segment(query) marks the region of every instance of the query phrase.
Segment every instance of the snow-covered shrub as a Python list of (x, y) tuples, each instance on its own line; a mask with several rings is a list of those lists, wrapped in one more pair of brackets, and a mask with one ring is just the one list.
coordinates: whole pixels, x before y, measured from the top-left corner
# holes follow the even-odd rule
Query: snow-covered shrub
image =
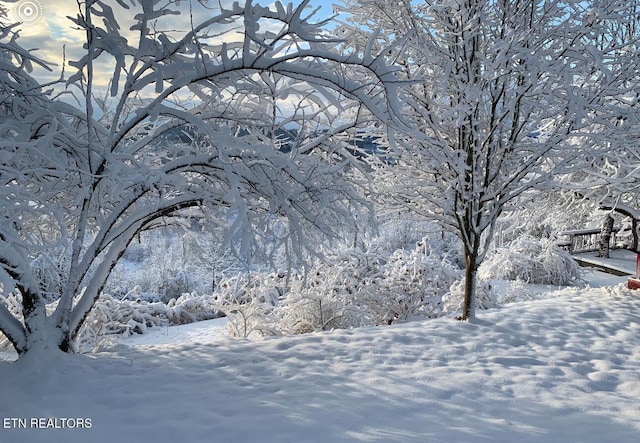
[(74, 344), (76, 351), (83, 352), (97, 349), (105, 342), (109, 342), (115, 337), (125, 337), (136, 333), (141, 334), (146, 333), (149, 328), (163, 326), (184, 324), (217, 318), (221, 315), (212, 296), (200, 296), (195, 293), (185, 293), (177, 299), (173, 299), (167, 304), (142, 300), (121, 300), (106, 294), (102, 294), (88, 315), (81, 328)]
[(240, 273), (243, 268), (239, 260), (224, 243), (220, 233), (213, 232), (213, 228), (200, 230), (189, 227), (184, 229), (172, 228), (158, 229), (140, 234), (137, 242), (130, 245), (114, 268), (104, 290), (117, 298), (121, 298), (136, 286), (140, 287), (140, 291), (135, 298), (155, 302), (161, 301), (165, 303), (187, 292), (212, 293), (222, 274), (232, 275)]
[(295, 286), (291, 288), (283, 302), (283, 330), (287, 333), (295, 333), (342, 328), (356, 327), (378, 323), (376, 313), (370, 309), (378, 307), (372, 301), (373, 295), (380, 292), (373, 289), (379, 282), (384, 280), (384, 266), (388, 259), (386, 251), (374, 242), (369, 241), (363, 247), (345, 246), (325, 253), (325, 260), (314, 265), (308, 273), (306, 279), (297, 278)]
[[(455, 313), (461, 311), (464, 299), (464, 290), (465, 282), (463, 278), (454, 282), (447, 293), (442, 298), (442, 312), (448, 314)], [(476, 309), (487, 309), (495, 306), (496, 305), (491, 299), (489, 282), (479, 280), (476, 284)]]
[(274, 308), (278, 305), (280, 296), (284, 293), (285, 273), (255, 273), (250, 275), (241, 274), (222, 281), (213, 297), (215, 305), (228, 319), (227, 330), (231, 337), (244, 338), (254, 335), (263, 336), (279, 334), (277, 325), (279, 322)]
[(361, 307), (354, 303), (354, 299), (343, 293), (320, 292), (314, 289), (309, 289), (289, 295), (280, 309), (281, 314), (280, 329), (285, 334), (300, 334), (323, 330), (341, 329), (361, 326), (371, 323)]
[(191, 293), (185, 293), (176, 299), (171, 299), (166, 306), (166, 314), (170, 325), (176, 325), (185, 324), (217, 318), (221, 316), (221, 312), (219, 311), (217, 302), (213, 296), (209, 295), (203, 296), (193, 292)]
[(270, 307), (262, 303), (253, 300), (248, 303), (222, 306), (224, 314), (227, 318), (227, 332), (231, 337), (240, 338), (273, 336), (281, 334), (274, 310)]
[[(535, 298), (535, 294), (530, 287), (522, 281), (484, 280), (478, 280), (476, 288), (476, 308), (482, 310), (493, 308), (498, 306), (504, 304), (528, 300)], [(442, 299), (442, 312), (446, 314), (451, 314), (461, 311), (464, 298), (464, 280), (459, 280), (453, 283), (448, 293)]]
[(97, 349), (105, 341), (115, 336), (125, 337), (135, 333), (145, 333), (151, 327), (168, 324), (165, 313), (166, 307), (160, 303), (149, 303), (141, 301), (118, 300), (107, 294), (102, 294), (88, 315), (79, 332), (74, 345), (76, 352), (84, 352)]
[[(127, 298), (135, 300), (142, 300), (150, 302), (157, 302), (161, 301), (160, 292), (159, 288), (162, 280), (162, 277), (158, 269), (145, 262), (140, 263), (132, 262), (123, 259), (114, 268), (108, 282), (105, 287), (105, 291), (118, 299)], [(133, 288), (138, 288), (134, 295)]]
[(312, 285), (319, 294), (331, 293), (348, 301), (343, 303), (348, 315), (343, 317), (352, 319), (349, 326), (358, 326), (362, 324), (390, 324), (394, 321), (403, 321), (415, 316), (427, 316), (434, 317), (439, 314), (441, 297), (446, 294), (450, 286), (459, 276), (460, 270), (449, 258), (449, 253), (441, 235), (437, 233), (420, 239), (408, 248), (389, 253), (380, 246), (381, 242), (371, 242), (366, 249), (354, 248), (345, 248), (329, 257), (328, 264), (320, 264)]
[(447, 261), (462, 268), (464, 267), (464, 258), (462, 254), (462, 244), (456, 235), (446, 231), (436, 223), (429, 221), (401, 220), (390, 219), (381, 227), (379, 236), (370, 241), (380, 250), (386, 251), (388, 255), (400, 250), (411, 251), (418, 245), (422, 245), (427, 248), (426, 253), (433, 256), (446, 257)]
[[(8, 311), (13, 315), (20, 321), (22, 321), (22, 299), (20, 295), (12, 292), (5, 296), (0, 290), (0, 304), (4, 304)], [(10, 341), (0, 332), (0, 351), (6, 351), (12, 349), (13, 347)]]
[(280, 272), (276, 272), (266, 273), (257, 272), (249, 274), (239, 274), (232, 277), (223, 279), (219, 285), (218, 289), (214, 294), (214, 298), (221, 304), (246, 304), (254, 301), (267, 304), (273, 307), (277, 304), (280, 297), (284, 292), (287, 284), (286, 278), (287, 274)]
[(173, 298), (178, 298), (182, 294), (205, 289), (205, 285), (197, 282), (192, 274), (186, 270), (182, 261), (177, 259), (171, 254), (165, 255), (161, 249), (140, 262), (123, 259), (114, 269), (104, 290), (117, 298), (121, 298), (131, 293), (132, 288), (139, 286), (140, 290), (136, 295), (135, 299), (140, 299), (150, 302), (161, 302), (166, 303)]
[(529, 284), (527, 284), (520, 280), (516, 281), (511, 281), (493, 280), (488, 282), (485, 292), (491, 296), (491, 299), (494, 304), (499, 305), (530, 300), (535, 298), (538, 296)]
[(419, 316), (437, 317), (441, 311), (441, 298), (460, 275), (460, 269), (449, 261), (446, 255), (440, 250), (432, 248), (427, 238), (423, 238), (411, 251), (399, 250), (389, 256), (385, 251), (370, 243), (367, 248), (345, 247), (325, 253), (325, 261), (316, 263), (304, 276), (293, 273), (287, 281), (285, 274), (254, 273), (251, 277), (237, 276), (223, 282), (216, 294), (220, 308), (229, 318), (229, 335), (243, 337), (252, 335), (297, 334), (320, 330), (386, 324)]
[(427, 221), (419, 221), (407, 219), (400, 219), (395, 216), (383, 221), (379, 231), (379, 235), (371, 240), (385, 250), (391, 252), (403, 249), (410, 249), (424, 237), (426, 232), (434, 232), (442, 230), (435, 223)]
[(175, 270), (168, 270), (165, 274), (158, 288), (161, 301), (167, 303), (172, 299), (178, 297), (182, 294), (189, 293), (195, 289), (196, 283), (190, 273), (182, 269)]
[(416, 316), (437, 317), (441, 309), (441, 299), (448, 291), (452, 283), (459, 278), (460, 270), (438, 251), (431, 248), (426, 236), (411, 251), (399, 250), (392, 254), (382, 268), (382, 274), (380, 279), (369, 282), (364, 293), (359, 295), (367, 298), (365, 304), (368, 311), (376, 317), (378, 324), (391, 323), (396, 320), (403, 321)]
[(338, 253), (328, 253), (326, 262), (315, 264), (304, 276), (295, 272), (288, 274), (283, 272), (273, 273), (253, 273), (249, 276), (239, 275), (222, 281), (215, 293), (219, 308), (228, 318), (227, 329), (230, 336), (241, 337), (307, 333), (318, 330), (353, 327), (372, 323), (363, 312), (363, 305), (359, 303), (358, 293), (372, 276), (379, 272), (379, 258), (374, 252), (368, 255), (357, 252), (357, 248), (345, 248)]
[(479, 269), (478, 276), (480, 280), (521, 280), (528, 283), (558, 285), (563, 286), (575, 283), (579, 280), (580, 276), (579, 266), (568, 253), (557, 246), (552, 238), (544, 238), (522, 237), (512, 242), (509, 247), (498, 248), (491, 252)]
[(299, 278), (283, 300), (280, 310), (281, 318), (280, 329), (287, 334), (298, 334), (316, 331), (357, 327), (375, 323), (375, 317), (370, 310), (365, 296), (368, 292), (370, 287), (380, 275), (381, 259), (377, 252), (364, 253), (356, 248), (346, 248), (342, 254), (332, 256), (328, 264), (317, 263), (306, 282)]
[[(94, 350), (105, 344), (112, 342), (114, 338), (125, 337), (136, 333), (141, 334), (146, 333), (149, 328), (163, 326), (184, 324), (217, 318), (221, 316), (217, 302), (212, 296), (201, 296), (196, 293), (186, 293), (166, 304), (159, 302), (150, 302), (140, 299), (134, 300), (120, 299), (107, 294), (102, 294), (88, 315), (80, 329), (74, 344), (75, 352), (85, 352)], [(19, 294), (10, 293), (7, 297), (0, 295), (0, 301), (16, 318), (21, 319), (22, 313), (22, 300)], [(0, 334), (0, 351), (10, 349), (11, 345), (4, 335)], [(51, 314), (57, 306), (57, 301), (47, 305), (47, 313)]]
[(383, 278), (383, 267), (387, 259), (384, 252), (374, 243), (367, 241), (363, 247), (343, 246), (330, 251), (325, 251), (325, 261), (319, 261), (304, 275), (294, 275), (281, 298), (281, 303), (271, 316), (278, 321), (278, 330), (285, 334), (297, 334), (321, 330), (357, 327), (376, 323), (376, 316), (370, 310), (370, 288)]

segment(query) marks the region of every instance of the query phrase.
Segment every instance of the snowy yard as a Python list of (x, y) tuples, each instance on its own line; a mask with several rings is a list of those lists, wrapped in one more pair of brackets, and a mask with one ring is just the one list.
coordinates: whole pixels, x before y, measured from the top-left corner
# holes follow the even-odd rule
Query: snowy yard
[[(640, 250), (639, 150), (640, 1), (345, 1), (330, 7), (326, 0), (276, 1), (11, 1), (0, 6), (0, 443), (222, 442), (226, 443), (453, 442), (640, 442), (640, 291), (627, 290), (627, 278), (601, 274), (603, 262), (591, 254), (572, 258), (572, 252), (625, 245), (631, 252)], [(635, 273), (633, 254), (613, 249), (607, 267)], [(577, 262), (595, 265), (581, 272)]]
[[(558, 290), (539, 300), (516, 303), (479, 313), (479, 318), (470, 324), (446, 318), (400, 324), (267, 339), (254, 342), (231, 340), (223, 336), (220, 319), (164, 329), (125, 340), (113, 350), (89, 355), (31, 355), (17, 363), (0, 362), (0, 386), (3, 423), (0, 440), (7, 443), (148, 441), (153, 442), (374, 442), (637, 442), (640, 430), (640, 296), (619, 285), (610, 287)], [(73, 429), (35, 429), (46, 425), (64, 427), (75, 422), (67, 419), (86, 419)]]

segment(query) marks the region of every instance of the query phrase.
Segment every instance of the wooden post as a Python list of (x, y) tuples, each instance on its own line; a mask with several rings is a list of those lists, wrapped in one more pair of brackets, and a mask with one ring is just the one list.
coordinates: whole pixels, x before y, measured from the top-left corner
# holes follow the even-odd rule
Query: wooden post
[(612, 216), (608, 214), (604, 221), (601, 229), (599, 247), (599, 256), (605, 258), (610, 258), (610, 240), (613, 233), (614, 224), (614, 220)]
[(635, 277), (633, 278), (629, 278), (628, 281), (628, 288), (636, 290), (640, 289), (640, 252), (638, 252), (636, 258), (636, 266)]

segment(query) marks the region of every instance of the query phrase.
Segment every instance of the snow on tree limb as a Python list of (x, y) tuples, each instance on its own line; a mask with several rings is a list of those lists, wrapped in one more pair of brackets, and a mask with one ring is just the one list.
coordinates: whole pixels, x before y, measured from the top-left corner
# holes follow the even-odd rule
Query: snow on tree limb
[[(163, 21), (180, 12), (153, 1), (130, 2), (135, 23), (130, 32), (122, 30), (113, 4), (99, 0), (87, 2), (71, 22), (87, 32), (86, 54), (69, 65), (77, 71), (67, 79), (67, 86), (77, 92), (85, 109), (79, 110), (48, 96), (23, 71), (19, 60), (25, 53), (17, 46), (1, 46), (0, 50), (13, 54), (12, 73), (0, 77), (14, 98), (14, 106), (2, 108), (0, 142), (15, 153), (0, 167), (7, 172), (1, 211), (16, 213), (10, 221), (21, 225), (20, 240), (27, 253), (64, 245), (70, 257), (64, 270), (64, 286), (54, 313), (47, 318), (37, 288), (28, 289), (23, 330), (0, 309), (0, 324), (9, 335), (27, 337), (22, 352), (47, 335), (63, 350), (72, 350), (71, 343), (121, 255), (136, 235), (163, 219), (188, 208), (212, 205), (226, 208), (230, 215), (229, 238), (241, 235), (240, 252), (249, 254), (256, 235), (272, 232), (273, 221), (286, 222), (287, 229), (278, 241), (291, 243), (292, 249), (302, 254), (306, 235), (316, 228), (330, 236), (354, 216), (354, 207), (369, 208), (349, 173), (360, 168), (338, 135), (365, 122), (380, 120), (397, 123), (394, 89), (398, 81), (394, 72), (373, 49), (349, 53), (342, 41), (330, 36), (307, 15), (308, 0), (298, 5), (263, 7), (250, 2), (220, 8), (179, 35), (161, 31)], [(112, 62), (111, 82), (103, 100), (94, 98), (97, 68)], [(32, 97), (12, 77), (24, 76), (34, 87)], [(277, 138), (283, 128), (296, 133), (284, 146)], [(17, 289), (28, 280), (29, 269), (15, 277)], [(47, 231), (34, 235), (37, 225), (46, 226)], [(42, 113), (29, 104), (37, 99)], [(226, 43), (218, 43), (224, 35), (233, 36)], [(1, 251), (0, 258), (9, 259), (7, 252)], [(229, 33), (240, 31), (240, 40)], [(100, 114), (92, 108), (98, 102)], [(119, 7), (130, 7), (120, 0)]]
[[(413, 122), (414, 132), (395, 135), (396, 163), (380, 165), (380, 190), (387, 196), (390, 211), (409, 210), (437, 220), (457, 233), (463, 242), (467, 261), (467, 279), (472, 280), (488, 249), (498, 217), (521, 195), (531, 189), (553, 186), (556, 178), (576, 169), (585, 152), (607, 152), (605, 141), (620, 137), (634, 126), (615, 126), (619, 120), (638, 122), (637, 111), (626, 104), (624, 99), (638, 79), (637, 45), (640, 35), (637, 31), (638, 3), (622, 4), (614, 0), (533, 2), (521, 1), (462, 0), (388, 3), (375, 0), (363, 4), (353, 1), (345, 2), (344, 12), (350, 14), (353, 26), (342, 26), (341, 34), (361, 42), (370, 42), (367, 29), (381, 30), (379, 47), (384, 45), (384, 36), (414, 31), (408, 39), (407, 52), (394, 61), (401, 70), (397, 75), (414, 83), (400, 89), (404, 115)], [(467, 281), (467, 305), (463, 317), (472, 316), (474, 281)]]

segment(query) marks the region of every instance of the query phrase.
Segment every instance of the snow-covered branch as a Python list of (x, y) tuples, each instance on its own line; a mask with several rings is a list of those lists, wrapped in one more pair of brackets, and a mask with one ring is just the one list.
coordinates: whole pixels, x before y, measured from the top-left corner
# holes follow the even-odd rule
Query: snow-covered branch
[[(25, 353), (36, 341), (49, 340), (64, 351), (73, 350), (72, 341), (100, 294), (111, 271), (135, 236), (173, 215), (194, 207), (211, 207), (228, 212), (228, 239), (239, 238), (240, 254), (252, 251), (259, 235), (272, 235), (276, 221), (282, 227), (277, 242), (292, 242), (292, 250), (304, 255), (307, 234), (315, 229), (332, 236), (360, 210), (368, 211), (368, 203), (359, 192), (360, 183), (351, 176), (363, 168), (340, 135), (372, 120), (399, 124), (395, 71), (373, 45), (351, 53), (345, 42), (327, 35), (324, 22), (314, 23), (308, 0), (288, 7), (278, 2), (266, 8), (251, 1), (218, 7), (198, 22), (191, 15), (186, 29), (175, 29), (182, 13), (177, 4), (148, 1), (115, 4), (102, 0), (80, 3), (78, 14), (69, 20), (86, 33), (85, 56), (69, 63), (74, 70), (66, 85), (80, 94), (81, 110), (47, 96), (25, 72), (37, 59), (17, 45), (9, 27), (0, 27), (1, 95), (7, 99), (0, 102), (0, 169), (4, 186), (0, 198), (4, 226), (18, 225), (16, 238), (28, 257), (35, 252), (64, 247), (69, 257), (61, 270), (63, 286), (55, 312), (47, 318), (36, 283), (28, 267), (13, 275), (5, 287), (27, 293), (24, 304), (24, 327), (0, 308), (0, 326)], [(109, 68), (111, 81), (103, 99), (97, 97), (97, 76)], [(119, 6), (135, 21), (129, 32), (121, 29)], [(8, 252), (0, 250), (0, 263), (13, 263)], [(39, 323), (28, 316), (46, 316)]]

